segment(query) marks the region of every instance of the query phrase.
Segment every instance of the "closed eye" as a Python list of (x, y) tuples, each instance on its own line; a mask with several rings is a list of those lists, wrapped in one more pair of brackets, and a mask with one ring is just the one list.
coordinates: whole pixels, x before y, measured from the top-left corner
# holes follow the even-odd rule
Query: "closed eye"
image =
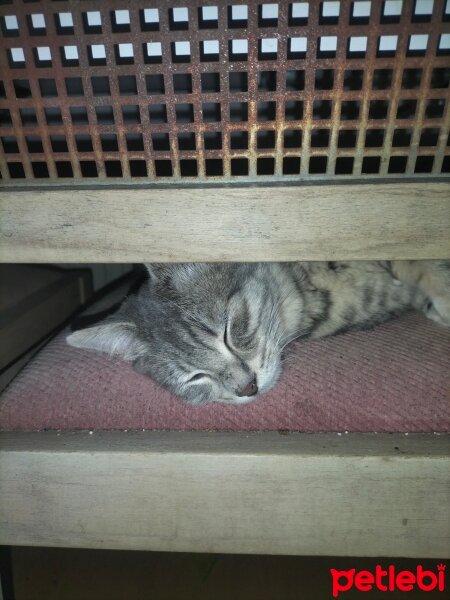
[(209, 377), (207, 374), (203, 373), (196, 373), (189, 379), (188, 379), (186, 383), (193, 383), (198, 382), (203, 379)]

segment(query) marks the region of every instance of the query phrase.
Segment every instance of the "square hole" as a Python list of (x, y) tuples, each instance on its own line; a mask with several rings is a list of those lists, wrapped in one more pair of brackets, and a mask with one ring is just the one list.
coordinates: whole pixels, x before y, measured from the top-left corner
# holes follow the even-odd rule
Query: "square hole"
[(448, 155), (444, 157), (441, 170), (441, 173), (450, 173), (450, 155)]
[(302, 26), (307, 25), (308, 21), (309, 11), (309, 2), (295, 2), (290, 4), (289, 3), (288, 22), (288, 26)]
[(395, 56), (397, 48), (398, 40), (398, 35), (382, 35), (378, 37), (377, 52), (377, 57), (384, 57)]
[(155, 169), (155, 173), (157, 177), (171, 177), (173, 174), (173, 172), (171, 160), (155, 160), (154, 163)]
[(136, 133), (127, 133), (125, 137), (126, 141), (127, 151), (144, 151), (144, 146), (142, 134)]
[(32, 168), (34, 177), (37, 178), (49, 178), (49, 173), (47, 163), (43, 161), (36, 161), (31, 163)]
[(285, 120), (289, 121), (294, 120), (301, 120), (303, 117), (303, 101), (298, 101), (290, 100), (285, 102)]
[(168, 133), (153, 133), (151, 137), (152, 137), (152, 143), (154, 151), (170, 151), (170, 141)]
[(95, 77), (91, 77), (91, 82), (93, 94), (95, 96), (107, 96), (111, 95), (109, 80), (109, 78), (105, 76), (99, 76)]
[(399, 23), (402, 12), (403, 0), (385, 0), (383, 4), (383, 8), (381, 18), (381, 23), (386, 23), (390, 24)]
[(307, 47), (307, 37), (289, 37), (288, 40), (288, 47), (287, 58), (290, 60), (303, 59), (306, 57)]
[(422, 69), (417, 68), (404, 69), (402, 76), (402, 85), (401, 83), (403, 89), (415, 89), (420, 87), (421, 83), (422, 73), (423, 73)]
[(257, 103), (257, 121), (274, 121), (276, 118), (276, 102), (272, 101), (261, 101)]
[(335, 175), (350, 175), (353, 173), (354, 157), (337, 157), (335, 165)]
[(63, 12), (61, 13), (57, 13), (54, 15), (56, 28), (59, 35), (70, 35), (74, 34), (74, 25), (73, 16), (71, 12)]
[(28, 151), (31, 153), (43, 153), (44, 149), (43, 148), (42, 141), (40, 136), (26, 136), (26, 140)]
[(221, 122), (221, 107), (220, 103), (209, 102), (207, 103), (202, 103), (202, 113), (204, 122)]
[(21, 178), (25, 178), (25, 173), (23, 165), (21, 162), (9, 162), (8, 165), (8, 169), (10, 177), (13, 179)]
[(124, 124), (137, 124), (141, 122), (140, 111), (138, 105), (122, 105), (122, 119)]
[(24, 108), (20, 109), (20, 114), (23, 127), (24, 126), (34, 126), (38, 124), (36, 113), (34, 109), (32, 108)]
[(164, 78), (162, 74), (151, 74), (145, 76), (146, 84), (146, 89), (148, 94), (152, 94), (161, 95), (165, 93)]
[[(25, 56), (23, 48), (18, 48), (12, 48), (8, 49), (8, 61), (11, 68), (25, 68)], [(34, 55), (35, 59), (36, 61), (36, 55)]]
[(139, 11), (139, 15), (140, 21), (141, 31), (159, 31), (159, 10), (156, 8), (147, 8)]
[(201, 73), (201, 89), (203, 93), (220, 93), (220, 73)]
[(29, 80), (25, 79), (14, 79), (13, 82), (14, 89), (16, 98), (27, 98), (32, 96)]
[(248, 73), (244, 71), (245, 72), (229, 72), (229, 88), (230, 92), (248, 92)]
[[(12, 125), (12, 121), (10, 111), (7, 109), (0, 109), (0, 127), (7, 127), (11, 125)], [(22, 122), (23, 124), (23, 120), (22, 118)]]
[(286, 90), (291, 91), (299, 91), (304, 90), (305, 84), (305, 74), (304, 70), (287, 70), (286, 75)]
[(151, 123), (167, 123), (167, 112), (165, 104), (153, 104), (149, 106), (149, 118)]
[(357, 130), (353, 129), (343, 129), (339, 131), (338, 138), (338, 148), (355, 148), (357, 141)]
[(397, 110), (397, 119), (410, 119), (414, 118), (416, 110), (417, 100), (405, 99), (401, 99), (403, 100), (399, 100)]
[(386, 119), (387, 117), (389, 104), (387, 100), (371, 100), (369, 106), (369, 119)]
[[(75, 125), (85, 125), (89, 124), (88, 115), (86, 108), (81, 106), (75, 106), (69, 108), (70, 113), (72, 122)], [(59, 116), (61, 117), (61, 113), (60, 113), (59, 109), (52, 109), (58, 111), (59, 111)], [(61, 118), (61, 124), (63, 122)]]
[(95, 108), (96, 116), (98, 124), (103, 125), (107, 125), (114, 124), (115, 120), (114, 119), (114, 114), (112, 106), (97, 106)]
[(194, 113), (193, 104), (187, 103), (178, 103), (180, 104), (175, 104), (176, 120), (177, 123), (183, 123), (194, 122)]
[(56, 84), (55, 80), (51, 78), (42, 78), (38, 80), (40, 91), (42, 97), (54, 97), (58, 96)]
[[(60, 108), (54, 107), (48, 107), (44, 108), (44, 112), (46, 120), (47, 125), (52, 126), (59, 125), (63, 123), (61, 112)], [(87, 115), (86, 118), (87, 120)]]
[(85, 33), (102, 33), (102, 28), (101, 13), (98, 11), (87, 11), (89, 12), (82, 13), (82, 17), (83, 25)]
[(191, 51), (190, 48), (190, 41), (176, 41), (171, 43), (172, 62), (179, 63), (186, 63), (190, 62)]
[(352, 3), (350, 19), (350, 24), (359, 25), (364, 25), (369, 23), (370, 16), (371, 10), (371, 1), (356, 1)]
[(6, 98), (6, 92), (3, 81), (0, 80), (0, 98)]
[(189, 132), (178, 133), (178, 150), (183, 151), (196, 150), (196, 142), (195, 133)]
[(322, 36), (318, 38), (317, 53), (318, 58), (334, 58), (336, 55), (338, 40), (338, 36)]
[(300, 168), (301, 164), (300, 157), (294, 157), (289, 156), (283, 158), (283, 175), (295, 175), (300, 173)]
[(199, 29), (214, 29), (218, 28), (218, 6), (204, 6), (198, 8), (198, 13)]
[(440, 130), (437, 128), (423, 128), (421, 134), (420, 141), (419, 145), (428, 147), (431, 146), (436, 146), (439, 140), (439, 136)]
[(66, 92), (68, 96), (84, 96), (84, 91), (81, 77), (71, 77), (63, 79), (65, 82)]
[(257, 133), (257, 147), (259, 150), (264, 149), (275, 149), (275, 130), (259, 130)]
[(115, 60), (117, 65), (129, 65), (134, 63), (134, 49), (132, 43), (121, 43), (119, 44), (115, 44), (114, 47)]
[(63, 135), (52, 135), (51, 137), (50, 135), (50, 140), (53, 152), (62, 152), (64, 153), (69, 151), (68, 148), (66, 137)]
[(234, 122), (239, 121), (248, 121), (248, 102), (230, 102), (230, 121)]
[(219, 59), (219, 40), (206, 40), (200, 42), (200, 58), (201, 62), (205, 62), (218, 61)]
[(377, 156), (367, 156), (363, 158), (362, 165), (362, 174), (378, 174), (380, 169), (381, 157)]
[(31, 35), (45, 35), (46, 23), (44, 14), (40, 13), (35, 14), (27, 15), (27, 22)]
[(309, 163), (309, 174), (325, 174), (327, 167), (327, 156), (311, 156)]
[(275, 159), (271, 157), (261, 157), (257, 159), (257, 175), (273, 175), (275, 170)]
[(302, 134), (301, 130), (297, 129), (284, 129), (283, 144), (285, 149), (296, 148), (301, 148)]
[(450, 82), (450, 67), (448, 68), (437, 68), (433, 69), (432, 73), (431, 82), (431, 88), (441, 88), (443, 89), (448, 87)]
[(349, 91), (361, 90), (363, 85), (363, 78), (364, 74), (363, 70), (355, 70), (346, 70), (344, 73), (344, 81), (343, 86), (344, 90)]
[(367, 129), (365, 139), (365, 147), (382, 147), (384, 140), (384, 133), (385, 133), (384, 129)]
[(128, 32), (130, 31), (130, 14), (128, 10), (121, 9), (123, 10), (117, 10), (111, 11), (111, 19), (112, 29), (113, 33)]
[(0, 18), (0, 28), (4, 37), (15, 37), (19, 35), (19, 26), (17, 17), (14, 15), (6, 15)]
[(264, 3), (258, 5), (258, 27), (276, 27), (278, 23), (278, 17), (279, 9), (278, 4), (274, 3)]
[(92, 45), (88, 45), (87, 49), (88, 51), (88, 61), (91, 66), (106, 66), (106, 47), (102, 44), (94, 44)]
[(276, 60), (277, 56), (278, 48), (278, 38), (263, 38), (258, 40), (258, 60)]
[(208, 131), (203, 134), (204, 140), (204, 146), (205, 150), (218, 150), (222, 149), (222, 134), (220, 131), (214, 132)]
[(246, 28), (248, 21), (248, 5), (233, 5), (228, 7), (228, 24), (229, 28)]
[(95, 161), (80, 161), (80, 168), (82, 177), (87, 177), (85, 178), (94, 177), (98, 177), (98, 173), (97, 168)]
[(276, 91), (277, 85), (277, 71), (260, 71), (257, 76), (258, 87), (258, 91), (265, 92), (269, 92)]
[(66, 45), (60, 48), (60, 52), (62, 65), (67, 67), (74, 66), (79, 66), (79, 56), (78, 47), (74, 45)]
[(116, 152), (119, 150), (117, 138), (117, 134), (100, 134), (100, 140), (103, 152)]
[(144, 62), (147, 64), (158, 64), (162, 62), (162, 46), (161, 42), (150, 42), (143, 45)]
[(120, 95), (137, 95), (138, 91), (137, 90), (137, 84), (136, 77), (131, 75), (121, 75), (123, 76), (118, 76), (119, 90)]
[(122, 177), (123, 175), (121, 162), (118, 160), (105, 160), (104, 162), (106, 174), (107, 177)]
[(230, 134), (230, 148), (234, 150), (241, 150), (248, 149), (248, 131), (231, 131)]
[(93, 147), (92, 140), (91, 136), (87, 134), (78, 134), (76, 135), (75, 136), (75, 141), (78, 153), (79, 152), (91, 152), (93, 151)]
[(417, 173), (431, 173), (432, 171), (434, 160), (434, 156), (418, 156), (416, 160), (414, 172)]
[(401, 128), (399, 129), (395, 129), (393, 134), (392, 145), (394, 147), (409, 147), (411, 142), (412, 130), (408, 129)]
[(428, 118), (442, 118), (444, 113), (445, 101), (444, 97), (439, 99), (431, 99), (427, 101), (425, 112), (425, 116)]
[(147, 166), (145, 160), (129, 160), (129, 164), (130, 174), (133, 177), (147, 177)]
[(249, 171), (248, 163), (248, 159), (244, 158), (232, 158), (230, 162), (231, 162), (231, 176), (248, 176), (248, 169)]
[(415, 0), (412, 18), (412, 22), (430, 22), (432, 17), (434, 0)]
[(364, 58), (366, 54), (367, 48), (368, 40), (367, 36), (352, 36), (348, 39), (347, 46), (347, 58), (353, 59), (360, 58)]
[(56, 170), (57, 172), (57, 176), (60, 178), (72, 178), (73, 176), (73, 172), (72, 165), (70, 161), (55, 161)]
[(248, 57), (248, 39), (233, 39), (229, 41), (229, 61), (246, 61)]
[(359, 118), (360, 105), (359, 101), (343, 101), (341, 104), (341, 120), (355, 120)]
[(328, 129), (312, 129), (311, 134), (311, 139), (310, 143), (311, 147), (328, 147), (329, 141), (330, 133)]
[(424, 56), (428, 45), (429, 35), (427, 34), (413, 34), (409, 36), (407, 56)]
[(373, 73), (372, 84), (372, 89), (376, 90), (380, 90), (391, 89), (392, 83), (393, 69), (375, 69)]
[(389, 161), (388, 173), (393, 174), (400, 174), (405, 173), (407, 164), (407, 156), (392, 156)]
[(223, 176), (223, 161), (220, 159), (205, 159), (205, 172), (206, 176)]
[(313, 104), (313, 119), (318, 120), (325, 120), (331, 117), (332, 108), (332, 104), (331, 100), (316, 100)]
[(192, 94), (192, 77), (190, 73), (186, 73), (173, 74), (173, 80), (174, 92), (180, 94)]
[(334, 69), (315, 69), (315, 89), (320, 90), (329, 90), (333, 88), (334, 84)]
[(12, 136), (6, 136), (1, 138), (4, 151), (6, 154), (15, 153), (19, 153), (19, 146), (18, 146), (16, 138)]
[(180, 169), (180, 175), (183, 177), (198, 177), (198, 168), (197, 161), (193, 159), (183, 159), (179, 161)]
[(325, 1), (321, 3), (319, 17), (319, 25), (326, 25), (337, 24), (339, 19), (340, 9), (340, 1)]
[(187, 7), (178, 7), (169, 9), (169, 26), (170, 30), (187, 30), (189, 27), (189, 12)]

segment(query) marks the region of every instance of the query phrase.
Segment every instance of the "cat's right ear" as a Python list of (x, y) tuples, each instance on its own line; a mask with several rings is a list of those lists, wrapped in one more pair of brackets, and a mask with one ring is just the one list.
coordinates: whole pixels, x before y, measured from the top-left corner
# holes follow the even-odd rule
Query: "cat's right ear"
[(143, 341), (137, 336), (135, 325), (125, 322), (106, 321), (97, 325), (76, 331), (69, 335), (66, 339), (67, 343), (72, 346), (106, 353), (112, 356), (118, 356), (128, 362), (132, 362), (146, 353), (147, 348)]

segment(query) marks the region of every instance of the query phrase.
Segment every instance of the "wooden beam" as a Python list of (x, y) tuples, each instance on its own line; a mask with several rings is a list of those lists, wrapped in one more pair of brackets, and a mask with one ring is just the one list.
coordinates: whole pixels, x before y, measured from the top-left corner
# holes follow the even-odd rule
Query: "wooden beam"
[(60, 432), (12, 433), (0, 433), (0, 544), (230, 553), (368, 556), (441, 557), (450, 555), (450, 480), (449, 436), (430, 434), (315, 434), (172, 432)]
[(7, 262), (140, 262), (328, 260), (335, 259), (425, 259), (450, 257), (450, 184), (445, 182), (255, 187), (219, 187), (147, 189), (99, 189), (4, 191), (0, 194), (0, 260)]

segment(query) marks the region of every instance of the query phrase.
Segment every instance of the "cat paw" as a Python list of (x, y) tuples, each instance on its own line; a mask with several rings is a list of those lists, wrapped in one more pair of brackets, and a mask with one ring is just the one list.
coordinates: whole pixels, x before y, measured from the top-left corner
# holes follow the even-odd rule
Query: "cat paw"
[(432, 320), (446, 327), (450, 327), (450, 298), (446, 297), (437, 297), (428, 303), (424, 311), (425, 315)]

